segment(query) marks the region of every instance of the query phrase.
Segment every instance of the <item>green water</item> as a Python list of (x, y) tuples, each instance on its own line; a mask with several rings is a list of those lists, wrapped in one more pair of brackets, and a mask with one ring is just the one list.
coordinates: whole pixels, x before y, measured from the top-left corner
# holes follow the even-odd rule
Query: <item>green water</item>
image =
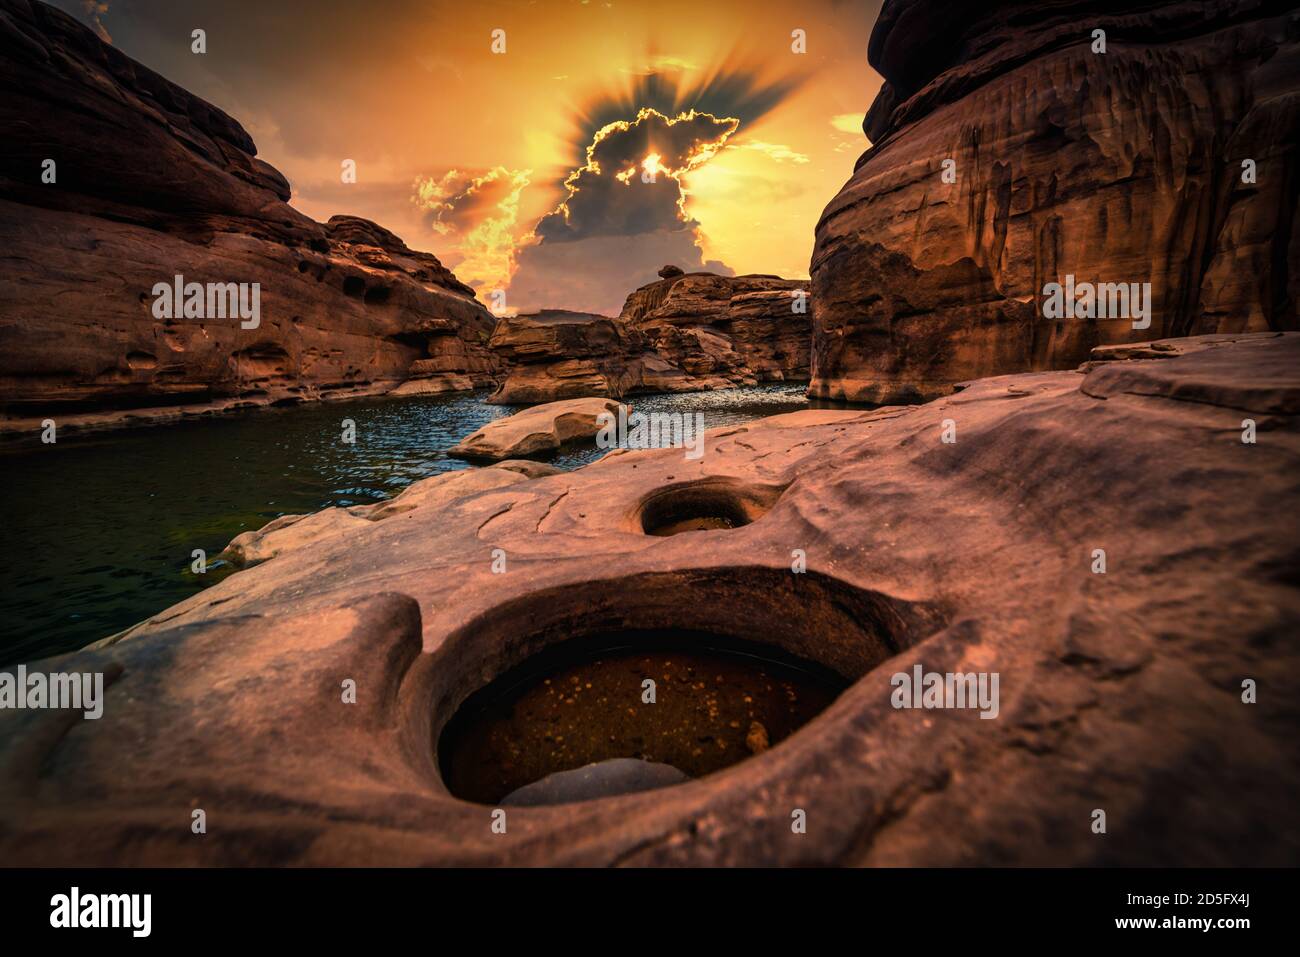
[[(138, 622), (218, 581), (224, 569), (211, 560), (205, 577), (190, 573), (191, 551), (202, 548), (211, 559), (236, 535), (283, 515), (378, 501), (392, 496), (416, 479), (471, 466), (446, 455), (444, 450), (479, 427), (516, 409), (486, 404), (479, 393), (309, 405), (80, 436), (68, 434), (52, 445), (7, 442), (0, 450), (0, 468), (4, 472), (3, 539), (0, 549), (0, 664), (28, 661), (79, 648)], [(703, 412), (707, 429), (804, 408), (802, 384), (634, 398), (637, 411)], [(593, 444), (566, 450), (551, 462), (562, 468), (576, 468), (602, 455)], [(356, 444), (341, 442), (343, 418), (356, 421)]]

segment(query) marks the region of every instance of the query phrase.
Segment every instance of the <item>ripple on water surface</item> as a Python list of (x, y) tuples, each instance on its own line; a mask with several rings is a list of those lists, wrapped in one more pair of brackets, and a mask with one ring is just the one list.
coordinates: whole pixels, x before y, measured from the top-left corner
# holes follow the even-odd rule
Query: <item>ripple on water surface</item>
[[(30, 660), (74, 649), (130, 626), (217, 581), (221, 567), (199, 577), (189, 571), (194, 548), (216, 556), (234, 536), (283, 515), (372, 502), (390, 497), (417, 479), (470, 466), (446, 455), (446, 449), (477, 428), (516, 409), (484, 403), (485, 392), (462, 395), (379, 399), (269, 409), (181, 423), (67, 437), (50, 446), (7, 446), (0, 453), (5, 476), (4, 535), (0, 542), (0, 663)], [(640, 411), (704, 413), (707, 429), (806, 407), (802, 385), (792, 384), (699, 393), (636, 397), (632, 401)], [(551, 461), (561, 468), (576, 468), (602, 455), (592, 444), (568, 449)], [(356, 444), (340, 442), (344, 417), (356, 421)]]

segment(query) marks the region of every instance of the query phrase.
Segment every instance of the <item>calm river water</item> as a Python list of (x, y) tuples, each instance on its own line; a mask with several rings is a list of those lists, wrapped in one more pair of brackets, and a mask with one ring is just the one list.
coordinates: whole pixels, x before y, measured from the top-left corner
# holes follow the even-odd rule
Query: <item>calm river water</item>
[[(415, 480), (470, 465), (446, 456), (445, 449), (484, 424), (516, 410), (483, 402), (484, 392), (449, 396), (382, 399), (260, 410), (196, 421), (67, 437), (52, 445), (10, 444), (0, 450), (0, 468), (4, 471), (3, 540), (0, 550), (0, 664), (28, 661), (77, 648), (130, 626), (210, 585), (218, 575), (196, 576), (189, 571), (192, 549), (203, 548), (211, 558), (241, 531), (257, 528), (279, 515), (372, 502), (390, 497)], [(709, 392), (634, 397), (637, 411), (704, 412), (707, 429), (807, 407), (802, 383)], [(572, 448), (551, 461), (560, 468), (577, 468), (602, 454), (593, 444)], [(356, 445), (340, 442), (342, 418), (357, 422)]]

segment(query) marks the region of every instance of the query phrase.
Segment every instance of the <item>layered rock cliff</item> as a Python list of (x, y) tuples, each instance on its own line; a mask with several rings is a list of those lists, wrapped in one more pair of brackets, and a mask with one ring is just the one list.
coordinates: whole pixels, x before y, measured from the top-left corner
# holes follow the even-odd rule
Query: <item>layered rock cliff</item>
[[(498, 363), (485, 346), (495, 321), (474, 295), (431, 255), (413, 251), (388, 230), (352, 216), (317, 223), (289, 206), (290, 185), (278, 171), (256, 157), (256, 147), (246, 131), (229, 116), (107, 45), (63, 12), (25, 0), (1, 0), (0, 10), (0, 124), (7, 133), (0, 159), (0, 237), (6, 281), (0, 285), (0, 404), (12, 429), (29, 419), (114, 409), (183, 406), (192, 410), (387, 391), (409, 379), (408, 392), (487, 386)], [(259, 285), (258, 319), (244, 321), (206, 300), (191, 310), (159, 307), (156, 284), (173, 284), (177, 275), (186, 283)]]
[(810, 301), (807, 282), (763, 275), (729, 277), (708, 273), (686, 274), (671, 265), (660, 272), (662, 278), (630, 293), (620, 317), (644, 335), (649, 347), (661, 361), (646, 363), (642, 384), (649, 391), (680, 391), (807, 379), (809, 360)]
[(642, 357), (646, 349), (645, 338), (627, 323), (611, 317), (546, 308), (540, 312), (499, 319), (488, 344), (502, 362), (505, 378), (489, 401), (503, 404), (547, 402), (578, 397), (620, 397), (642, 385)]
[(498, 320), (489, 345), (502, 364), (504, 380), (490, 401), (502, 403), (534, 403), (584, 396), (619, 397), (635, 393), (699, 391), (770, 382), (807, 380), (809, 367), (810, 301), (807, 282), (762, 275), (730, 277), (709, 273), (686, 274), (679, 267), (667, 266), (660, 271), (661, 279), (631, 292), (618, 318), (552, 309)]
[[(868, 60), (887, 80), (863, 124), (872, 144), (818, 223), (811, 272), (815, 311), (810, 395), (885, 403), (941, 395), (959, 381), (994, 374), (1075, 366), (1096, 346), (1185, 335), (1299, 328), (1300, 242), (1300, 10), (1277, 0), (1142, 3), (1008, 0), (975, 6), (944, 0), (887, 0), (872, 35)], [(1108, 308), (1108, 316), (1050, 318), (1049, 283), (1150, 283), (1149, 315)]]

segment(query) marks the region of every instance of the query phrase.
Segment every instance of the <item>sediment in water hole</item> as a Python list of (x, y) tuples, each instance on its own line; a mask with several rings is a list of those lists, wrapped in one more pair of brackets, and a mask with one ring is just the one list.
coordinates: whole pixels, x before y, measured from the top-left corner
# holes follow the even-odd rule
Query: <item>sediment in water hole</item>
[[(827, 707), (849, 682), (831, 670), (769, 646), (699, 633), (661, 631), (599, 635), (550, 647), (467, 698), (440, 736), (439, 753), (444, 781), (452, 795), (482, 803), (498, 803), (520, 789), (553, 774), (620, 758), (671, 766), (693, 779), (712, 773), (773, 747)], [(592, 796), (605, 793), (593, 774)]]

